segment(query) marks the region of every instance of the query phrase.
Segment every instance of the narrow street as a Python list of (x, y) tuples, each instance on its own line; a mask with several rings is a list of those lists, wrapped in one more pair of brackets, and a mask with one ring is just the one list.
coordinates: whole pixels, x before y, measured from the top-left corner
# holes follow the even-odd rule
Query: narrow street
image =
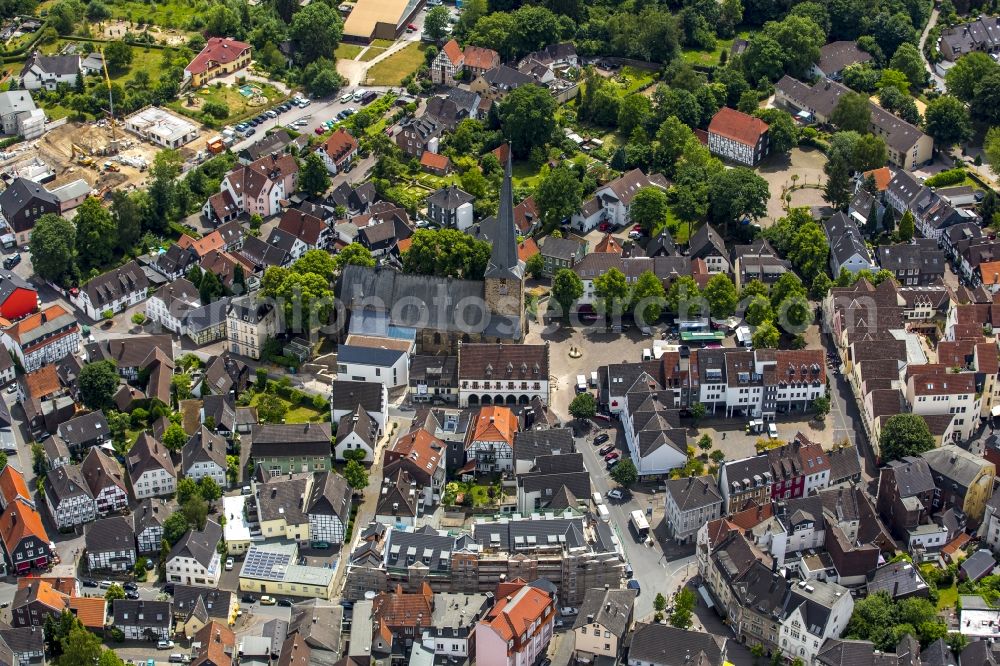
[(932, 11), (928, 21), (919, 39), (918, 49), (925, 66), (936, 88), (941, 92), (945, 92), (945, 83), (943, 78), (937, 74), (932, 64), (927, 60), (924, 49), (927, 40), (931, 31), (936, 26), (939, 16), (939, 9), (935, 6)]

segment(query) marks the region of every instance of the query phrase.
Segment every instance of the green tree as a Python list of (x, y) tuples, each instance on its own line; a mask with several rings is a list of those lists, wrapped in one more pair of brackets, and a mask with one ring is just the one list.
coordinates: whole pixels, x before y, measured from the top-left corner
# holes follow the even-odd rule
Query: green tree
[(823, 30), (810, 18), (792, 14), (778, 22), (767, 22), (763, 28), (763, 34), (774, 40), (783, 50), (784, 69), (790, 74), (799, 78), (807, 76), (813, 64), (820, 60), (820, 47), (826, 43), (826, 37)]
[(295, 54), (300, 63), (309, 63), (320, 58), (332, 58), (343, 31), (343, 24), (339, 14), (335, 8), (327, 4), (321, 2), (308, 4), (300, 9), (294, 14), (289, 31), (289, 36), (295, 45)]
[(825, 396), (820, 396), (813, 401), (812, 408), (818, 420), (823, 420), (827, 414), (829, 414), (831, 407), (831, 402), (829, 398)]
[(45, 214), (38, 219), (32, 231), (30, 249), (33, 271), (40, 278), (54, 282), (67, 287), (76, 276), (75, 263), (75, 248), (76, 230), (73, 223), (55, 214)]
[(913, 237), (915, 229), (915, 221), (913, 215), (909, 210), (906, 210), (900, 220), (898, 231), (898, 236), (901, 242), (909, 242)]
[(536, 280), (542, 278), (544, 269), (544, 259), (541, 253), (539, 252), (529, 257), (525, 263), (525, 267), (528, 274)]
[(109, 602), (119, 599), (125, 599), (125, 592), (122, 586), (117, 583), (113, 583), (107, 590), (105, 594), (105, 599)]
[(661, 188), (653, 186), (647, 186), (640, 189), (633, 198), (629, 213), (631, 222), (641, 225), (646, 235), (652, 235), (666, 220), (668, 212), (668, 202), (666, 193)]
[(219, 299), (224, 293), (224, 288), (220, 280), (216, 274), (210, 271), (203, 274), (199, 285), (199, 296), (200, 300), (203, 304), (207, 305)]
[(532, 148), (543, 146), (550, 140), (555, 129), (555, 102), (549, 90), (534, 84), (529, 84), (517, 88), (510, 93), (500, 105), (499, 113), (502, 133), (516, 155), (523, 158), (529, 154)]
[(281, 423), (286, 415), (288, 408), (286, 403), (273, 394), (265, 393), (258, 400), (256, 405), (258, 414), (262, 422), (267, 423)]
[(1000, 109), (997, 108), (1000, 103), (1000, 66), (990, 71), (981, 80), (977, 82), (974, 91), (974, 96), (971, 106), (972, 114), (977, 118), (992, 124), (1000, 122)]
[(701, 316), (703, 303), (698, 285), (692, 276), (682, 275), (673, 281), (667, 294), (667, 306), (670, 311), (682, 319)]
[(584, 287), (581, 279), (572, 269), (561, 268), (554, 274), (551, 292), (552, 299), (560, 306), (562, 315), (567, 316), (571, 311), (573, 304), (583, 295)]
[(707, 413), (707, 406), (700, 402), (697, 402), (692, 405), (690, 410), (693, 421), (697, 424)]
[(77, 382), (80, 394), (80, 399), (87, 408), (93, 410), (101, 410), (111, 406), (113, 398), (119, 387), (119, 376), (114, 362), (109, 360), (103, 360), (86, 364), (80, 371)]
[(367, 267), (374, 267), (376, 263), (369, 250), (359, 243), (353, 242), (342, 249), (334, 256), (334, 260), (337, 272), (341, 272), (346, 265), (355, 265)]
[(865, 95), (857, 93), (845, 93), (839, 99), (831, 115), (831, 123), (842, 130), (863, 133), (867, 132), (870, 124), (871, 113), (870, 102)]
[(437, 230), (417, 229), (411, 238), (410, 248), (403, 254), (403, 271), (407, 273), (477, 280), (482, 279), (491, 251), (490, 245), (456, 229), (443, 229)]
[(564, 167), (559, 167), (546, 174), (539, 183), (534, 194), (534, 198), (540, 212), (542, 222), (546, 230), (556, 229), (560, 222), (579, 210), (583, 194), (583, 184), (572, 169)]
[(430, 9), (425, 16), (424, 25), (424, 34), (436, 41), (443, 39), (447, 33), (446, 30), (450, 23), (450, 12), (448, 8), (442, 5)]
[(670, 625), (682, 629), (686, 629), (690, 627), (692, 623), (693, 612), (696, 601), (695, 594), (689, 587), (685, 586), (681, 590), (676, 596), (674, 602), (674, 609), (669, 619)]
[[(986, 133), (983, 144), (983, 151), (987, 161), (990, 165), (992, 173), (1000, 176), (1000, 127), (991, 127)], [(34, 241), (31, 247), (34, 248)], [(36, 233), (38, 228), (36, 225)]]
[(216, 501), (222, 497), (222, 490), (216, 481), (210, 476), (205, 476), (200, 479), (199, 484), (199, 491), (202, 498), (209, 502)]
[(192, 380), (190, 375), (186, 373), (179, 373), (172, 376), (171, 381), (171, 386), (178, 402), (189, 399), (192, 394), (192, 388), (191, 386)]
[(620, 314), (628, 298), (629, 292), (629, 286), (625, 274), (613, 267), (593, 280), (595, 294), (599, 299), (605, 312), (611, 314)]
[(182, 427), (177, 424), (171, 424), (165, 431), (162, 438), (162, 442), (166, 448), (172, 451), (180, 451), (187, 442), (188, 438)]
[(924, 85), (927, 75), (922, 58), (916, 46), (910, 43), (903, 43), (897, 49), (889, 63), (891, 69), (902, 72), (906, 77), (912, 89), (919, 91)]
[(367, 487), (368, 483), (368, 471), (356, 460), (347, 461), (344, 472), (344, 477), (352, 489), (357, 490), (361, 490)]
[(780, 333), (771, 321), (765, 321), (756, 328), (752, 335), (752, 343), (755, 349), (760, 349), (777, 348), (780, 338)]
[(989, 74), (998, 68), (998, 64), (986, 53), (979, 51), (972, 51), (960, 57), (947, 72), (945, 77), (948, 93), (967, 103), (973, 103), (975, 96), (976, 85)]
[(711, 316), (716, 319), (724, 319), (731, 316), (735, 313), (738, 299), (736, 288), (728, 274), (720, 273), (713, 276), (706, 285), (702, 294), (708, 302)]
[(112, 41), (104, 46), (103, 51), (105, 62), (110, 73), (115, 74), (120, 74), (126, 71), (132, 61), (134, 56), (132, 47), (126, 44), (122, 41)]
[(56, 661), (57, 666), (79, 666), (85, 664), (95, 664), (99, 663), (103, 650), (100, 639), (94, 634), (81, 625), (77, 625), (72, 628), (61, 642), (61, 654)]
[(771, 154), (787, 154), (791, 149), (798, 145), (799, 137), (799, 129), (791, 115), (780, 109), (770, 108), (768, 109), (758, 109), (752, 114), (768, 124), (769, 128), (768, 134)]
[(654, 608), (656, 611), (661, 613), (665, 611), (667, 603), (665, 596), (661, 593), (659, 591), (654, 599)]
[(883, 91), (888, 88), (894, 88), (905, 96), (909, 96), (910, 90), (910, 82), (906, 75), (900, 71), (892, 69), (886, 69), (881, 72), (878, 88)]
[(879, 439), (880, 457), (883, 464), (909, 456), (915, 456), (934, 448), (935, 444), (926, 422), (922, 417), (909, 413), (892, 415), (886, 422), (881, 431)]
[(134, 249), (141, 238), (142, 228), (143, 209), (139, 202), (139, 198), (123, 191), (119, 190), (113, 193), (111, 211), (115, 226), (117, 247), (120, 252), (126, 253)]
[(185, 518), (188, 525), (193, 529), (201, 530), (204, 529), (208, 512), (208, 503), (200, 495), (196, 495), (189, 498), (185, 503), (181, 505), (181, 513)]
[(927, 105), (925, 112), (925, 129), (938, 145), (947, 146), (968, 140), (972, 134), (972, 127), (968, 109), (958, 98), (948, 95), (944, 95), (930, 101)]
[(652, 271), (648, 270), (640, 274), (633, 285), (632, 294), (632, 308), (635, 312), (636, 321), (641, 321), (648, 325), (657, 321), (661, 316), (665, 303), (666, 294), (661, 281)]
[(177, 482), (176, 491), (176, 497), (178, 504), (183, 505), (192, 497), (200, 496), (200, 489), (198, 483), (193, 479), (189, 477), (184, 477)]
[(638, 482), (638, 472), (631, 458), (626, 456), (619, 459), (619, 462), (611, 469), (610, 476), (617, 484), (623, 488), (628, 489)]
[(765, 215), (769, 194), (768, 183), (755, 172), (744, 167), (723, 170), (712, 177), (709, 183), (709, 196), (711, 216), (715, 222), (728, 226), (731, 222), (737, 222), (745, 218), (756, 220)]
[(574, 418), (582, 420), (593, 418), (597, 410), (597, 405), (596, 400), (591, 392), (587, 391), (579, 394), (572, 400), (569, 406), (569, 412)]
[(641, 94), (633, 94), (625, 97), (620, 103), (617, 121), (619, 131), (625, 136), (631, 136), (636, 129), (644, 126), (648, 121), (652, 113), (652, 105), (649, 98)]
[(759, 326), (766, 321), (774, 320), (774, 313), (770, 301), (766, 296), (757, 295), (748, 303), (745, 316), (747, 323), (751, 326)]
[(697, 443), (698, 448), (702, 450), (707, 452), (711, 449), (713, 445), (713, 441), (710, 435), (709, 436), (707, 433), (702, 435), (699, 439)]
[(183, 513), (179, 512), (175, 512), (168, 517), (164, 522), (163, 527), (163, 532), (164, 540), (171, 546), (177, 543), (187, 532), (189, 528), (187, 519)]
[(322, 159), (314, 151), (309, 151), (303, 161), (302, 167), (299, 176), (299, 187), (305, 192), (313, 196), (318, 196), (324, 193), (330, 187), (330, 182), (329, 173)]

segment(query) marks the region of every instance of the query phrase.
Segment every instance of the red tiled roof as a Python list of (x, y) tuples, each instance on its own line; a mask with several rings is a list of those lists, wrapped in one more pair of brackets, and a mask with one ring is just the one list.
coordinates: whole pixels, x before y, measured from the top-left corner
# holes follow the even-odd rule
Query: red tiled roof
[(358, 148), (358, 142), (353, 136), (343, 129), (337, 129), (324, 143), (322, 148), (326, 153), (334, 162), (338, 162)]
[(18, 589), (22, 589), (35, 581), (43, 581), (59, 592), (68, 596), (74, 596), (76, 593), (76, 579), (71, 577), (45, 576), (28, 576), (19, 578), (17, 582)]
[[(524, 584), (520, 589), (500, 597), (495, 605), (480, 624), (489, 626), (506, 641), (513, 640), (520, 645), (520, 637), (527, 633), (533, 623), (543, 619), (552, 606), (552, 598), (544, 591)], [(541, 621), (535, 631), (540, 631), (545, 624)], [(531, 640), (532, 636), (528, 635), (524, 640)], [(509, 589), (511, 585), (502, 586)]]
[(22, 539), (29, 536), (33, 537), (45, 543), (49, 541), (40, 516), (36, 511), (22, 501), (16, 500), (8, 505), (0, 518), (0, 536), (7, 548), (8, 553), (12, 553)]
[(880, 192), (885, 191), (892, 178), (892, 174), (888, 166), (870, 171), (864, 172), (865, 177), (872, 175), (875, 181), (876, 187)]
[(56, 392), (61, 388), (55, 365), (48, 365), (25, 375), (24, 378), (28, 393), (31, 397), (40, 399)]
[(534, 239), (529, 237), (518, 244), (518, 254), (519, 260), (525, 262), (533, 256), (539, 254), (540, 250)]
[(11, 465), (7, 465), (0, 473), (0, 492), (7, 503), (13, 502), (19, 496), (31, 502), (31, 495), (23, 476), (18, 470), (14, 469)]
[(496, 156), (502, 167), (505, 165), (510, 155), (510, 147), (508, 143), (503, 143), (492, 151), (490, 153)]
[(755, 146), (762, 135), (770, 129), (766, 123), (759, 119), (727, 107), (723, 107), (713, 117), (708, 128), (709, 134), (716, 134), (739, 142), (746, 145)]
[(495, 51), (491, 49), (475, 46), (467, 46), (464, 51), (464, 63), (466, 67), (483, 70), (489, 70), (499, 65), (499, 54)]
[(7, 330), (8, 335), (20, 343), (21, 336), (37, 328), (46, 322), (50, 322), (59, 317), (69, 314), (61, 305), (55, 304), (48, 307), (44, 311), (37, 312), (16, 322), (13, 327)]
[(463, 53), (456, 40), (451, 39), (442, 47), (442, 51), (452, 63), (456, 65), (463, 60)]
[(432, 169), (445, 170), (450, 166), (450, 159), (446, 156), (428, 151), (426, 151), (422, 154), (420, 162), (421, 166)]
[(593, 252), (600, 253), (609, 253), (622, 254), (622, 249), (615, 238), (608, 232), (595, 247)]
[(517, 429), (517, 418), (509, 408), (501, 406), (485, 406), (474, 418), (473, 427), (469, 429), (470, 435), (469, 441), (503, 441), (512, 446)]
[(250, 49), (252, 45), (229, 38), (219, 37), (212, 37), (207, 42), (205, 46), (185, 69), (194, 74), (200, 74), (212, 67), (212, 63), (225, 64), (239, 59), (246, 50)]
[(187, 249), (191, 248), (200, 258), (214, 250), (222, 250), (226, 244), (218, 232), (214, 231), (199, 239), (195, 239), (183, 233), (176, 243), (183, 249)]
[(69, 607), (75, 611), (75, 614), (85, 627), (92, 629), (104, 628), (105, 624), (107, 608), (105, 599), (101, 597), (71, 597), (69, 600)]
[(990, 374), (996, 374), (1000, 369), (1000, 351), (995, 343), (986, 342), (977, 344), (975, 350), (975, 367), (978, 372)]

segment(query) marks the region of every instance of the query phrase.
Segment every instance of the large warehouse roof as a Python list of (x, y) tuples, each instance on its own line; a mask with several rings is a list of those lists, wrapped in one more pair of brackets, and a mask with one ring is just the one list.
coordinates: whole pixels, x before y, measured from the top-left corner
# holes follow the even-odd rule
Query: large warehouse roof
[(412, 0), (359, 0), (344, 23), (344, 36), (368, 40), (372, 38), (377, 23), (384, 23), (398, 26)]

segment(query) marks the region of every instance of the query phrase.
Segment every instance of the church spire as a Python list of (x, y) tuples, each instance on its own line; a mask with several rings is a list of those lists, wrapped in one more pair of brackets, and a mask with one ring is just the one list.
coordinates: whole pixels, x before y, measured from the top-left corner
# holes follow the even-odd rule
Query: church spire
[(514, 209), (511, 176), (511, 160), (509, 150), (499, 197), (499, 209), (495, 236), (492, 240), (491, 255), (485, 273), (485, 278), (524, 280), (524, 268), (518, 258), (517, 241), (517, 232), (514, 222)]

